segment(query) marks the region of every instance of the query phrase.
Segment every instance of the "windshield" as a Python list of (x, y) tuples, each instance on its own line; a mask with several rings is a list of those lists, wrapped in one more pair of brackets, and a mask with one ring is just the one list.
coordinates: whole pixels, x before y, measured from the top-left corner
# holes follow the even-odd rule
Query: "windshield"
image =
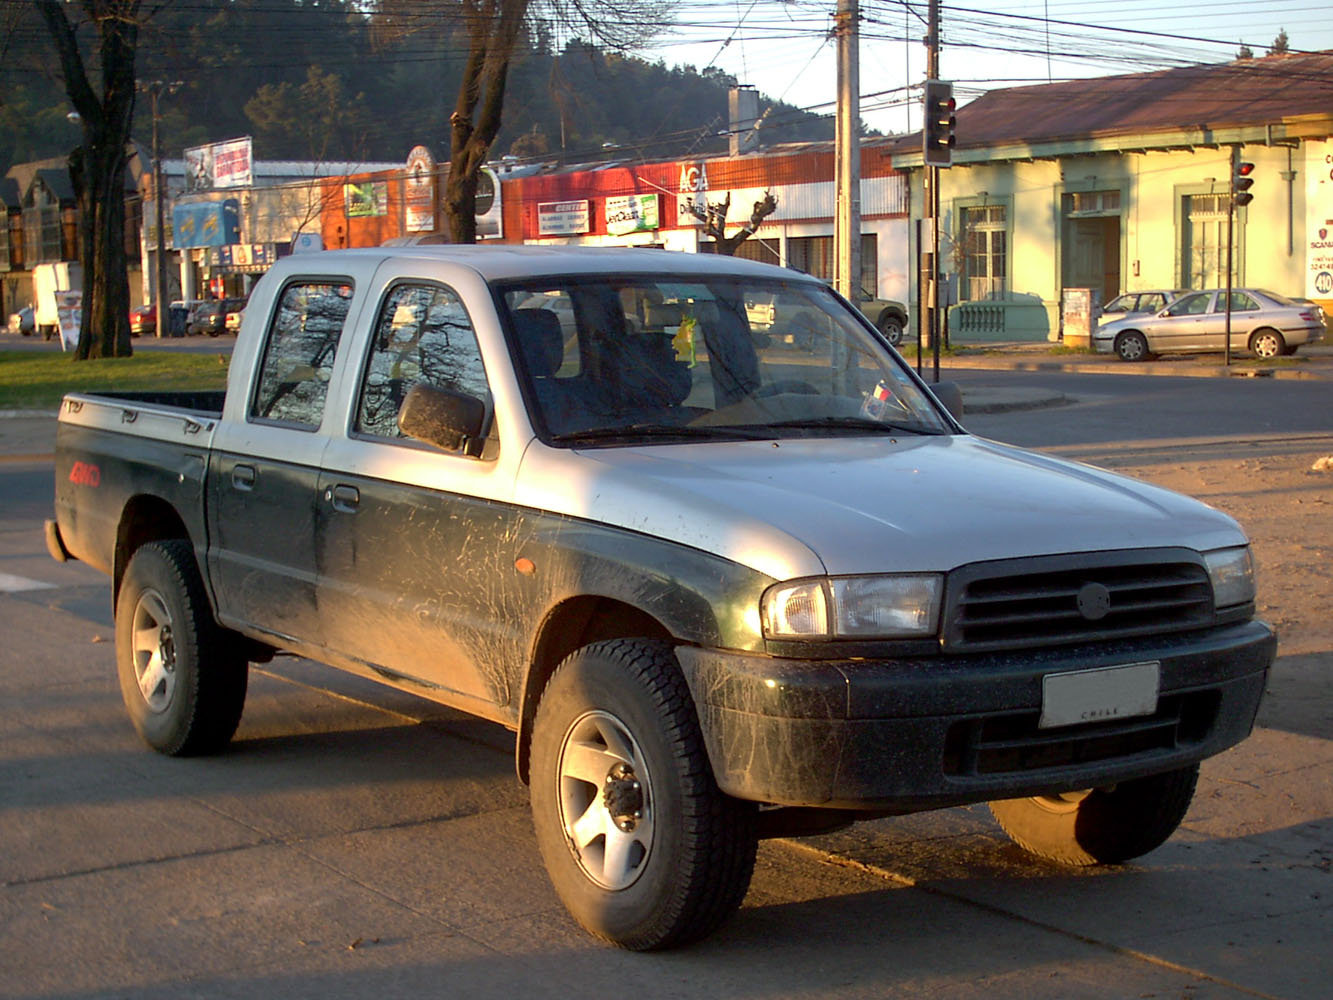
[(668, 442), (698, 439), (761, 439), (901, 433), (940, 434), (954, 430), (900, 360), (824, 287), (805, 282), (631, 276), (551, 280), (500, 288), (538, 433), (550, 443), (568, 445)]

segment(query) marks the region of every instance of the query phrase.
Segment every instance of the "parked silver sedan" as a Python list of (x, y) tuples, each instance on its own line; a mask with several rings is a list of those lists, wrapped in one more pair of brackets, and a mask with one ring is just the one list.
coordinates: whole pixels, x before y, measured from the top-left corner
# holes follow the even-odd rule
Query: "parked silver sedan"
[[(1093, 346), (1098, 353), (1115, 353), (1124, 361), (1145, 361), (1158, 354), (1225, 351), (1226, 292), (1218, 289), (1186, 293), (1156, 313), (1129, 316), (1102, 324), (1093, 335)], [(1231, 350), (1267, 359), (1294, 353), (1302, 345), (1320, 341), (1326, 332), (1322, 310), (1312, 303), (1296, 301), (1266, 290), (1246, 288), (1231, 291)]]

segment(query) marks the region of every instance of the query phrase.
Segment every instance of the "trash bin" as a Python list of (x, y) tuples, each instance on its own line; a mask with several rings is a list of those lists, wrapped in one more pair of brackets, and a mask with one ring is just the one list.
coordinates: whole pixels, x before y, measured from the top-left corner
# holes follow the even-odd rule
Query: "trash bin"
[(167, 335), (173, 337), (185, 337), (189, 311), (185, 304), (173, 303), (169, 305)]

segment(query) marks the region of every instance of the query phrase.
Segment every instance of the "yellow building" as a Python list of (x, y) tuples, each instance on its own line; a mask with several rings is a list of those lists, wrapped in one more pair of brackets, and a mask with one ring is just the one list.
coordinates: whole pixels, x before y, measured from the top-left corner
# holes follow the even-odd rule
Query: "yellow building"
[[(1268, 57), (1139, 74), (992, 91), (958, 110), (952, 167), (940, 170), (940, 265), (954, 294), (949, 323), (954, 340), (1056, 340), (1063, 292), (1070, 288), (1091, 288), (1102, 302), (1126, 290), (1219, 288), (1225, 281), (1233, 147), (1241, 161), (1253, 163), (1253, 202), (1234, 211), (1232, 246), (1232, 281), (1318, 301), (1333, 314), (1333, 52)], [(894, 166), (912, 171), (912, 205), (922, 205), (922, 155), (916, 140), (900, 139), (895, 144)]]

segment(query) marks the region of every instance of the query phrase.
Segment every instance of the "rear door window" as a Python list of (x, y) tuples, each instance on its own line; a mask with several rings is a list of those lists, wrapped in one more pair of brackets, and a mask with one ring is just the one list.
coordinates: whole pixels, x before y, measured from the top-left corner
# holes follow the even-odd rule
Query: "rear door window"
[(352, 285), (345, 282), (294, 282), (283, 290), (265, 344), (256, 391), (249, 412), (250, 420), (278, 422), (307, 430), (317, 429), (323, 419), (328, 387), (352, 298)]

